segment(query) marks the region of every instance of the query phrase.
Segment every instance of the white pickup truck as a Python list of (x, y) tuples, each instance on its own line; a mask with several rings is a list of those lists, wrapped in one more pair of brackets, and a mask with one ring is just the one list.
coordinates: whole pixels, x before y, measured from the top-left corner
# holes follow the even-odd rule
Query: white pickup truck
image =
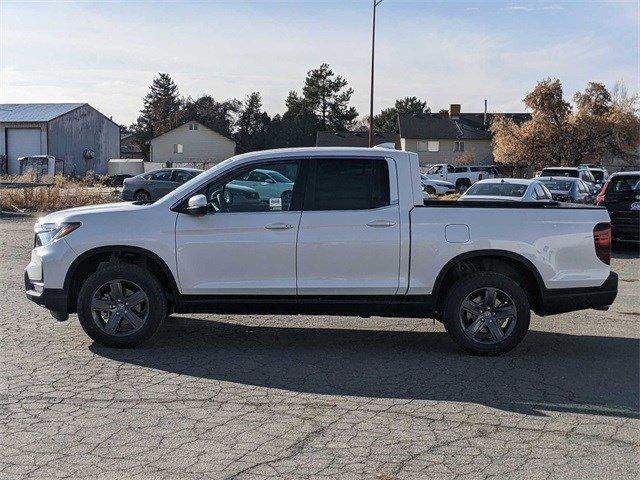
[[(442, 322), (456, 343), (469, 352), (482, 355), (502, 354), (519, 344), (529, 327), (530, 309), (541, 315), (590, 308), (605, 309), (617, 296), (617, 276), (609, 268), (611, 238), (608, 211), (597, 207), (563, 208), (556, 203), (423, 201), (417, 156), (413, 153), (375, 148), (306, 148), (254, 152), (233, 157), (215, 166), (153, 203), (122, 203), (76, 208), (47, 215), (35, 225), (35, 246), (24, 276), (27, 298), (49, 309), (59, 321), (75, 311), (85, 332), (99, 344), (116, 347), (132, 347), (150, 338), (168, 314), (193, 312), (259, 314), (311, 314), (434, 318)], [(255, 198), (251, 201), (226, 203), (225, 188), (256, 169), (279, 172), (292, 182), (292, 196), (286, 202), (280, 196)]]
[(461, 166), (456, 166), (449, 164), (436, 164), (431, 166), (424, 174), (425, 177), (435, 180), (441, 180), (449, 182), (455, 185), (456, 190), (463, 192), (473, 184), (478, 181), (483, 179), (498, 178), (502, 176), (500, 172), (496, 167), (489, 165)]

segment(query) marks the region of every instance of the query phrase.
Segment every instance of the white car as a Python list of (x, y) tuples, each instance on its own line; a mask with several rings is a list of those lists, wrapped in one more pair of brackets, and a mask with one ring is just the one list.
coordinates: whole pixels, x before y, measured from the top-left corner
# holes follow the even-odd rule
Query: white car
[[(24, 275), (26, 297), (50, 310), (59, 321), (76, 312), (82, 328), (95, 341), (109, 347), (133, 347), (150, 338), (170, 313), (269, 314), (297, 314), (434, 318), (444, 323), (453, 340), (469, 353), (495, 356), (513, 349), (527, 333), (531, 311), (544, 315), (589, 308), (607, 309), (617, 295), (617, 275), (610, 271), (610, 223), (606, 209), (593, 207), (566, 208), (556, 203), (500, 202), (473, 203), (423, 200), (416, 153), (376, 148), (301, 148), (253, 152), (226, 159), (152, 203), (119, 203), (76, 208), (48, 214), (35, 225), (35, 245)], [(285, 171), (293, 186), (289, 205), (272, 196), (268, 202), (226, 203), (225, 187), (253, 170)]]
[(430, 178), (424, 174), (421, 174), (421, 182), (424, 191), (430, 195), (441, 195), (455, 193), (456, 189), (454, 184), (450, 182)]
[(548, 202), (553, 201), (552, 194), (543, 183), (535, 179), (521, 179), (503, 178), (501, 179), (489, 179), (478, 181), (470, 187), (465, 192), (458, 200), (461, 201), (507, 201), (530, 202)]

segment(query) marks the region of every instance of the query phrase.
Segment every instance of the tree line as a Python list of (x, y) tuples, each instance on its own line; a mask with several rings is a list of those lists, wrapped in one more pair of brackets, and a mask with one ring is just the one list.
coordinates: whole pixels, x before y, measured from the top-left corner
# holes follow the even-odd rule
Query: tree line
[[(181, 97), (177, 86), (169, 74), (161, 73), (153, 81), (143, 101), (143, 107), (137, 120), (129, 129), (147, 158), (151, 139), (189, 121), (196, 121), (236, 141), (239, 152), (274, 148), (314, 146), (318, 131), (368, 130), (368, 116), (358, 120), (358, 112), (350, 103), (353, 91), (344, 77), (334, 73), (327, 63), (307, 72), (301, 92), (291, 90), (285, 100), (285, 112), (271, 116), (263, 110), (260, 92), (252, 92), (242, 101), (234, 99), (220, 101), (207, 94), (197, 98)], [(561, 83), (557, 78), (540, 81), (523, 100), (531, 114), (531, 120), (519, 124), (506, 116), (495, 115), (489, 128), (493, 136), (494, 157), (497, 163), (531, 165), (538, 168), (545, 165), (578, 165), (584, 163), (600, 163), (607, 158), (620, 158), (630, 163), (639, 163), (638, 150), (640, 130), (637, 95), (629, 95), (623, 83), (618, 83), (611, 93), (602, 83), (590, 82), (584, 91), (574, 94), (572, 103), (565, 99)], [(425, 101), (413, 96), (395, 100), (394, 105), (384, 109), (372, 118), (375, 132), (398, 132), (398, 113), (426, 114), (432, 112)]]
[[(273, 148), (310, 146), (315, 145), (317, 131), (367, 130), (368, 117), (358, 122), (358, 112), (350, 103), (353, 91), (345, 78), (334, 73), (328, 64), (325, 63), (307, 73), (301, 92), (291, 90), (285, 100), (285, 113), (271, 116), (263, 110), (260, 92), (252, 92), (242, 101), (234, 99), (220, 101), (209, 95), (204, 95), (196, 99), (180, 96), (178, 87), (168, 73), (161, 73), (154, 79), (147, 94), (143, 100), (143, 107), (136, 122), (126, 129), (133, 133), (135, 141), (148, 159), (150, 139), (190, 121), (197, 121), (219, 133), (235, 140), (239, 151), (249, 151)], [(429, 111), (426, 102), (414, 97), (407, 97), (396, 101), (394, 106), (386, 109), (374, 117), (374, 130), (382, 132), (397, 132), (397, 113), (423, 113)]]

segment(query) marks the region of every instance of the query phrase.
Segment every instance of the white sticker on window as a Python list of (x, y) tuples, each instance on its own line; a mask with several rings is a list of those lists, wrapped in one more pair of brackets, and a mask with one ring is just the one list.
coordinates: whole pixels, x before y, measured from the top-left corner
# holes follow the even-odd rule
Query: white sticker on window
[(278, 197), (274, 197), (276, 198), (269, 198), (269, 206), (271, 210), (281, 210), (282, 208), (282, 199)]

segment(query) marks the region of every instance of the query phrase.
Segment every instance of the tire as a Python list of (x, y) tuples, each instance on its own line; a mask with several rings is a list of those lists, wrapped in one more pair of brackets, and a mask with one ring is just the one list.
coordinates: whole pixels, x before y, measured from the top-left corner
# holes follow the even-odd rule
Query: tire
[[(157, 330), (167, 314), (167, 302), (165, 293), (158, 279), (148, 271), (136, 265), (121, 263), (102, 268), (91, 275), (85, 282), (78, 295), (77, 310), (80, 323), (87, 335), (96, 342), (107, 347), (125, 348), (134, 347), (149, 339)], [(122, 301), (116, 302), (117, 294), (113, 294), (114, 286), (119, 283)], [(92, 310), (92, 302), (109, 310)], [(123, 306), (127, 299), (137, 303), (132, 307)], [(131, 322), (129, 318), (135, 318), (136, 323)], [(134, 300), (133, 291), (137, 295)], [(139, 295), (138, 290), (144, 293)]]
[(457, 189), (459, 193), (463, 193), (471, 186), (471, 182), (467, 179), (462, 179), (464, 180), (459, 180), (456, 184), (456, 189)]
[(430, 195), (435, 195), (437, 194), (436, 189), (432, 186), (426, 186), (426, 192)]
[[(443, 312), (443, 322), (447, 331), (452, 338), (463, 350), (474, 355), (489, 356), (501, 355), (516, 347), (523, 339), (530, 325), (530, 308), (528, 298), (523, 288), (510, 277), (501, 273), (485, 272), (476, 272), (460, 279), (450, 289), (445, 300)], [(489, 298), (486, 293), (496, 291), (491, 311), (485, 311), (490, 302), (482, 306), (482, 302)], [(470, 312), (476, 310), (479, 314)], [(470, 304), (472, 309), (467, 309)]]
[(151, 196), (149, 192), (145, 190), (139, 190), (133, 195), (134, 201), (144, 202), (151, 201)]

